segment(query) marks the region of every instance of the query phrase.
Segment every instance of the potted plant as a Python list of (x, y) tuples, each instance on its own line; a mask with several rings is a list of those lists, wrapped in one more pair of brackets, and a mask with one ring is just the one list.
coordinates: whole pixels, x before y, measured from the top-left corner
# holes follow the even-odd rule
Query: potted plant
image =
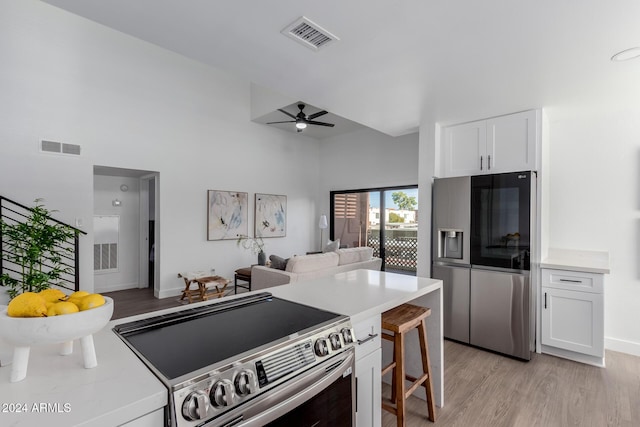
[(245, 249), (251, 250), (251, 252), (258, 255), (258, 265), (266, 265), (266, 255), (264, 251), (265, 244), (261, 236), (256, 237), (252, 237), (245, 235), (238, 235), (237, 246), (241, 246)]
[(50, 215), (52, 211), (47, 210), (42, 203), (42, 199), (36, 199), (35, 204), (21, 223), (10, 219), (0, 218), (0, 233), (2, 237), (3, 251), (2, 250), (4, 264), (13, 264), (17, 270), (13, 276), (4, 271), (0, 276), (0, 284), (5, 287), (10, 298), (24, 292), (37, 292), (46, 289), (55, 284), (62, 274), (71, 272), (72, 268), (64, 264), (63, 257), (73, 257), (73, 248), (66, 243), (75, 238), (78, 231), (66, 225), (50, 221)]

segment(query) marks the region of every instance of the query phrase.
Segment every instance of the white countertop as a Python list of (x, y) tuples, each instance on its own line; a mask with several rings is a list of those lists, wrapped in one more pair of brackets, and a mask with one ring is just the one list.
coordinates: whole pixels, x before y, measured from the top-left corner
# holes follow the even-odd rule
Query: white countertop
[[(0, 426), (68, 426), (85, 425), (110, 427), (119, 425), (163, 407), (167, 404), (168, 391), (161, 383), (108, 327), (93, 335), (98, 367), (85, 370), (79, 341), (74, 341), (74, 352), (67, 356), (59, 355), (60, 344), (31, 347), (27, 376), (24, 380), (14, 383), (9, 382), (11, 365), (0, 367)], [(11, 353), (11, 347), (0, 340), (0, 348), (3, 354)]]
[(368, 270), (356, 270), (318, 279), (269, 288), (265, 290), (278, 297), (338, 313), (350, 316), (352, 323), (357, 323), (362, 320), (390, 309), (441, 288), (442, 284), (440, 280)]
[(589, 273), (606, 274), (610, 274), (609, 257), (609, 252), (573, 250), (569, 249), (549, 248), (547, 257), (543, 259), (540, 265), (541, 268), (568, 270), (585, 272)]

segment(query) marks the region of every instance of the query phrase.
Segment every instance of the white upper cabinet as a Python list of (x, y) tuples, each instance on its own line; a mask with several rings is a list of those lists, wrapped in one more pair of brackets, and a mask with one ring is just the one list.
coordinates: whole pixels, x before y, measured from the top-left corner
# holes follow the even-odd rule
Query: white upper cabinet
[(443, 161), (442, 177), (448, 177), (534, 170), (538, 169), (538, 156), (541, 130), (540, 110), (531, 110), (523, 112), (444, 128), (442, 145)]
[(487, 139), (486, 124), (485, 120), (480, 122), (474, 122), (445, 128), (444, 137), (444, 160), (445, 164), (444, 169), (444, 176), (448, 177), (453, 176), (464, 176), (476, 174), (485, 167), (484, 162), (486, 158), (486, 145)]

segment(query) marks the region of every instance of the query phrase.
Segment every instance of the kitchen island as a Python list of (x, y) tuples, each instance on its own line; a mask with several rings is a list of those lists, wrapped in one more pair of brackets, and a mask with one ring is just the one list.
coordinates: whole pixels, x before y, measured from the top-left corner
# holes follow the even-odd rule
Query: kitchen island
[[(17, 383), (9, 383), (10, 366), (2, 366), (0, 372), (0, 426), (28, 426), (39, 425), (64, 426), (80, 425), (103, 426), (127, 425), (131, 427), (157, 426), (168, 399), (166, 388), (114, 333), (111, 329), (115, 324), (159, 314), (180, 311), (184, 307), (180, 307), (115, 321), (94, 336), (98, 367), (84, 370), (79, 345), (71, 356), (58, 356), (58, 346), (33, 347), (26, 379)], [(351, 316), (353, 325), (377, 315), (389, 309), (409, 301), (432, 308), (432, 314), (427, 320), (436, 404), (442, 406), (442, 302), (441, 281), (365, 270), (358, 270), (326, 278), (267, 289), (275, 296)], [(0, 344), (0, 353), (6, 354), (8, 346)], [(206, 301), (196, 305), (212, 304), (216, 301)]]
[[(442, 305), (441, 280), (368, 270), (354, 270), (329, 277), (271, 288), (268, 289), (274, 296), (309, 305), (349, 316), (354, 325), (358, 324), (402, 304), (410, 302), (416, 305), (431, 308), (432, 315), (426, 319), (430, 358), (432, 370), (435, 399), (437, 406), (443, 406), (443, 358)], [(417, 334), (414, 339), (410, 337), (406, 342), (407, 372), (422, 370)], [(384, 352), (385, 357), (384, 362), (389, 363), (391, 356), (391, 350)], [(359, 337), (356, 329), (356, 338), (360, 340), (367, 337)], [(391, 348), (391, 344), (385, 340), (384, 344)], [(421, 389), (422, 393), (418, 394), (424, 397), (424, 389)]]

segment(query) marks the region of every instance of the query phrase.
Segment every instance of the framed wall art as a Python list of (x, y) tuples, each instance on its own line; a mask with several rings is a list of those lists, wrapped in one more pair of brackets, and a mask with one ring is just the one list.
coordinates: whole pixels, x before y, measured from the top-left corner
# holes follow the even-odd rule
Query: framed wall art
[(237, 239), (239, 235), (248, 235), (248, 193), (227, 191), (208, 190), (207, 236), (207, 240), (218, 240)]
[(255, 236), (266, 237), (282, 237), (286, 236), (286, 224), (287, 198), (283, 195), (274, 195), (255, 193)]

